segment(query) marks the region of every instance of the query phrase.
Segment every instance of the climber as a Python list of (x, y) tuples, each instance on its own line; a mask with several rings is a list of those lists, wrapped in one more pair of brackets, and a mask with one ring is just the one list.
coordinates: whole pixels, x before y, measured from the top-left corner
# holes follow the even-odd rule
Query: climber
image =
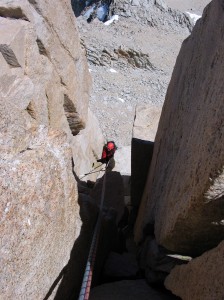
[(105, 163), (107, 164), (112, 157), (113, 157), (115, 152), (117, 148), (114, 142), (115, 141), (108, 141), (107, 144), (104, 145), (102, 153), (101, 159), (98, 159), (97, 162), (100, 162), (104, 164)]

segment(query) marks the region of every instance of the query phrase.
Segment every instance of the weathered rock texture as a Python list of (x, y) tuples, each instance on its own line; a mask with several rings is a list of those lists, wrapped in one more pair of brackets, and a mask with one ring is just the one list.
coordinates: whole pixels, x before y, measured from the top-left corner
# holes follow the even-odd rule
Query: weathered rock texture
[(111, 51), (104, 49), (103, 50), (85, 46), (87, 54), (88, 60), (90, 63), (95, 65), (102, 66), (113, 66), (117, 64), (125, 66), (129, 65), (133, 67), (134, 68), (138, 68), (148, 70), (156, 69), (155, 68), (151, 62), (150, 63), (149, 55), (132, 49), (127, 49), (120, 47)]
[(191, 35), (183, 44), (177, 60), (164, 105), (155, 142), (153, 158), (135, 231), (136, 240), (140, 240), (143, 227), (149, 222), (155, 222), (155, 232), (158, 243), (171, 250), (194, 255), (202, 252), (217, 245), (224, 237), (223, 217), (224, 213), (224, 200), (223, 196), (224, 190), (223, 174), (224, 156), (224, 87), (222, 78), (224, 73), (224, 45), (223, 41), (224, 11), (224, 3), (220, 0), (214, 0), (205, 10), (203, 16), (197, 23)]
[[(91, 130), (98, 129), (97, 122), (88, 110), (88, 101), (90, 85), (90, 77), (85, 57), (81, 47), (74, 17), (69, 0), (46, 1), (42, 0), (34, 1), (21, 0), (17, 1), (2, 0), (0, 4), (0, 171), (1, 175), (0, 190), (0, 225), (1, 237), (0, 254), (1, 258), (0, 285), (0, 299), (43, 299), (52, 284), (68, 261), (72, 246), (80, 231), (81, 223), (77, 201), (77, 191), (76, 182), (72, 173), (72, 151), (75, 168), (75, 172), (79, 174), (82, 165), (79, 161), (87, 158), (84, 171), (88, 171), (96, 155), (92, 150), (92, 145), (97, 143)], [(91, 143), (85, 142), (92, 135)], [(82, 146), (78, 146), (80, 141), (85, 141)], [(90, 126), (91, 119), (95, 125)], [(78, 133), (83, 129), (84, 133)]]
[(180, 26), (184, 27), (187, 26), (191, 31), (193, 26), (191, 22), (187, 16), (179, 11), (169, 8), (164, 0), (142, 0), (144, 1), (134, 0), (130, 1), (124, 0), (115, 0), (111, 6), (110, 10), (112, 14), (117, 14), (124, 17), (128, 18), (132, 16), (139, 22), (147, 25), (153, 27), (164, 27), (168, 30), (175, 31)]
[[(92, 164), (96, 162), (96, 158), (97, 159), (101, 157), (102, 149), (104, 142), (104, 138), (97, 119), (90, 109), (88, 109), (88, 119), (86, 123), (86, 127), (76, 136), (72, 139), (72, 148), (75, 165), (75, 172), (82, 178), (84, 174), (89, 172), (92, 168)], [(84, 177), (82, 180), (91, 180), (95, 181), (98, 173), (94, 173)]]
[[(73, 147), (75, 170), (80, 175), (83, 168), (79, 168), (81, 159), (85, 160), (85, 173), (89, 170), (96, 156), (100, 155), (99, 149), (103, 143), (103, 139), (97, 122), (88, 110), (88, 105), (91, 82), (91, 78), (89, 73), (84, 51), (81, 47), (75, 20), (71, 6), (70, 1), (66, 0), (58, 0), (56, 4), (51, 1), (42, 0), (34, 1), (25, 1), (27, 0), (13, 1), (3, 0), (0, 5), (1, 27), (1, 43), (0, 47), (1, 63), (4, 67), (1, 73), (5, 78), (1, 82), (1, 90), (3, 98), (14, 98), (23, 94), (26, 86), (26, 93), (24, 103), (20, 104), (20, 108), (24, 109), (39, 123), (56, 128), (61, 128), (67, 133), (69, 142)], [(87, 135), (92, 135), (92, 141), (84, 146), (77, 156), (80, 140), (78, 134), (84, 135), (86, 140)], [(97, 136), (100, 137), (100, 147), (96, 146), (98, 141), (93, 138)], [(80, 132), (84, 127), (88, 127), (88, 131)], [(81, 152), (86, 152), (83, 159)], [(10, 67), (10, 72), (6, 69)], [(7, 73), (7, 77), (3, 75)]]
[(77, 201), (77, 189), (71, 169), (71, 150), (66, 141), (66, 135), (61, 131), (49, 130), (45, 127), (29, 130), (30, 136), (25, 149), (14, 155), (6, 156), (0, 160), (0, 199), (1, 221), (0, 225), (1, 237), (0, 250), (1, 262), (0, 299), (43, 299), (52, 284), (68, 261), (72, 246), (79, 233), (81, 222), (79, 218), (79, 207)]
[(181, 299), (185, 300), (189, 299), (196, 300), (206, 300), (215, 299), (220, 300), (224, 299), (224, 291), (223, 287), (224, 277), (223, 267), (224, 261), (224, 242), (221, 242), (218, 247), (209, 251), (205, 253), (200, 257), (194, 259), (189, 263), (187, 265), (175, 267), (167, 278), (165, 282), (166, 287), (172, 291), (176, 295), (181, 297)]

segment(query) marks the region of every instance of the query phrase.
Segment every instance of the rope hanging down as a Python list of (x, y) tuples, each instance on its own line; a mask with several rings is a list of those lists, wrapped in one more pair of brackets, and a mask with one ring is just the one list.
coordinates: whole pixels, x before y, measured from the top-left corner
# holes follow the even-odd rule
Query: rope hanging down
[(87, 175), (95, 173), (102, 171), (104, 171), (103, 168), (101, 170), (95, 171), (95, 170), (103, 165), (102, 163), (101, 165), (97, 166), (94, 168), (89, 172), (84, 174), (80, 179), (80, 180), (87, 176)]
[(85, 270), (82, 284), (81, 289), (78, 300), (88, 300), (89, 298), (92, 279), (93, 274), (93, 270), (95, 262), (96, 255), (99, 238), (102, 218), (102, 211), (104, 199), (105, 192), (106, 180), (107, 169), (109, 162), (108, 162), (106, 166), (105, 173), (103, 180), (103, 184), (101, 196), (100, 207), (96, 225), (95, 227), (91, 245)]

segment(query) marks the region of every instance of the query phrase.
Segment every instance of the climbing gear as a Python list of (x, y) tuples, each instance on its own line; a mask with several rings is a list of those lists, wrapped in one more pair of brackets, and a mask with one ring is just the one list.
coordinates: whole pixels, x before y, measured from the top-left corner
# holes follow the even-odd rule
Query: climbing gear
[(92, 279), (94, 266), (95, 262), (98, 243), (100, 234), (100, 230), (102, 219), (102, 212), (104, 200), (106, 182), (106, 178), (108, 163), (107, 163), (103, 180), (103, 185), (101, 195), (100, 207), (96, 225), (94, 231), (91, 245), (88, 257), (85, 271), (81, 288), (78, 300), (88, 300), (89, 298)]
[(90, 174), (91, 174), (99, 172), (104, 171), (106, 170), (102, 168), (102, 169), (95, 171), (84, 174), (80, 179), (80, 180), (84, 178), (86, 176)]
[(94, 168), (89, 172), (84, 174), (80, 179), (80, 180), (90, 174), (96, 173), (101, 171), (105, 171), (102, 169), (97, 171), (93, 171), (95, 170), (103, 165), (103, 162), (101, 165), (97, 166)]

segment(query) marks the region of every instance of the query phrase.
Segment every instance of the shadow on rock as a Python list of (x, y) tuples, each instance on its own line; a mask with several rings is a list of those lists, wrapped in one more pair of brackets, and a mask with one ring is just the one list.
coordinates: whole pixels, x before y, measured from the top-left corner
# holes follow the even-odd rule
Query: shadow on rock
[(83, 275), (90, 246), (94, 225), (95, 225), (99, 209), (92, 198), (86, 195), (82, 194), (79, 195), (80, 215), (81, 219), (83, 223), (81, 229), (79, 237), (76, 240), (73, 247), (71, 252), (69, 261), (58, 277), (53, 284), (49, 291), (44, 300), (47, 300), (50, 296), (60, 280), (61, 281), (55, 296), (54, 300), (69, 299), (77, 299), (82, 281)]
[[(121, 219), (124, 213), (125, 206), (124, 199), (124, 191), (123, 180), (121, 175), (119, 172), (111, 171), (112, 172), (107, 172), (106, 179), (105, 195), (104, 200), (104, 207), (106, 208), (110, 208), (115, 210), (117, 214), (117, 219), (116, 221), (118, 225), (118, 223)], [(98, 179), (94, 188), (91, 192), (90, 194), (92, 198), (96, 201), (99, 206), (100, 204), (101, 197), (99, 197), (100, 194), (102, 189), (103, 183), (103, 177), (102, 178)]]
[[(99, 211), (99, 206), (101, 195), (102, 183), (102, 179), (99, 180), (97, 186), (93, 193), (94, 197), (87, 195), (91, 189), (88, 185), (88, 183), (83, 182), (76, 178), (78, 183), (79, 189), (79, 194), (80, 216), (83, 223), (81, 229), (79, 237), (75, 241), (71, 252), (69, 261), (54, 282), (44, 300), (48, 300), (58, 285), (58, 288), (54, 299), (57, 300), (77, 299), (79, 294), (89, 252), (93, 234)], [(120, 174), (116, 172), (113, 174), (115, 172), (108, 172), (106, 180), (105, 206), (102, 213), (102, 219), (100, 235), (93, 275), (92, 286), (98, 285), (104, 263), (110, 251), (117, 248), (117, 244), (119, 244), (119, 238), (117, 226), (118, 215), (123, 216), (119, 211), (120, 209), (123, 213), (124, 206), (124, 202), (122, 182), (122, 178)], [(80, 193), (81, 189), (84, 193)]]

